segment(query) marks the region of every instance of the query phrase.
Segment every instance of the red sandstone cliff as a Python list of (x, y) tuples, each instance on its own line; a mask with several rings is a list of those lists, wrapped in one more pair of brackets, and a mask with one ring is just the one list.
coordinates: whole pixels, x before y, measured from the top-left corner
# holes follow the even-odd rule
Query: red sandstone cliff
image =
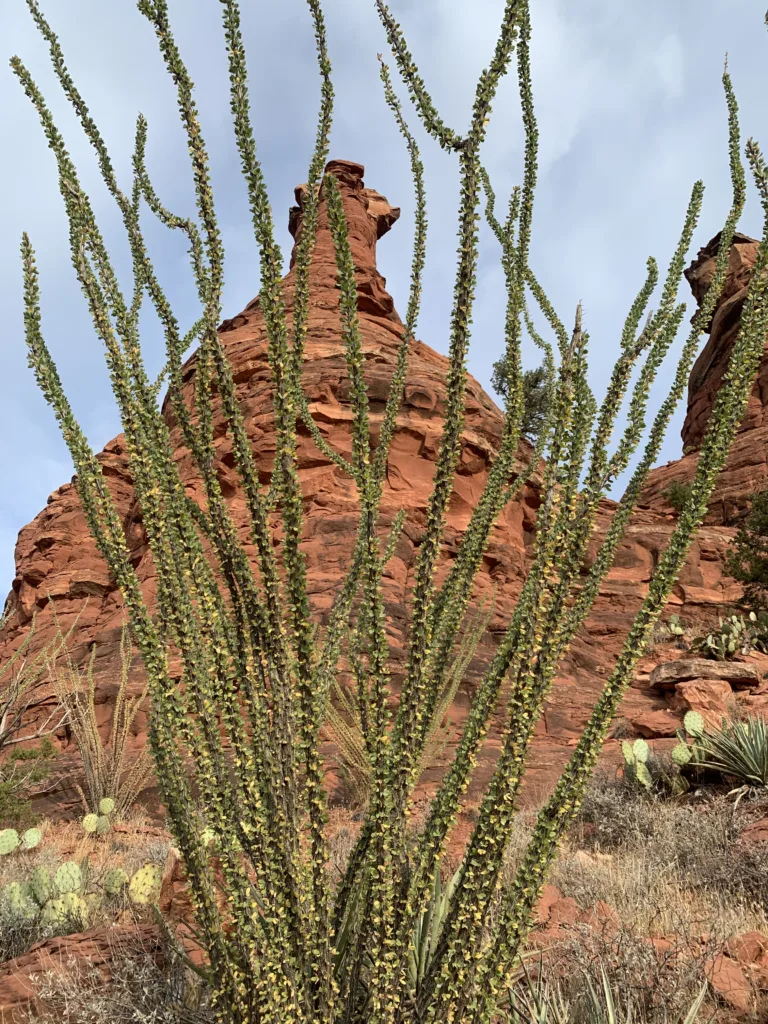
[[(86, 527), (72, 483), (59, 487), (38, 517), (21, 531), (16, 547), (16, 574), (8, 605), (12, 616), (0, 635), (0, 663), (22, 642), (37, 614), (33, 651), (54, 635), (50, 597), (63, 630), (80, 614), (74, 657), (83, 663), (91, 646), (97, 644), (96, 673), (103, 729), (109, 729), (109, 701), (119, 674), (119, 638), (123, 606)], [(623, 639), (631, 616), (644, 596), (650, 575), (674, 527), (674, 515), (662, 492), (671, 479), (691, 477), (696, 452), (653, 473), (587, 625), (572, 647), (538, 729), (529, 778), (529, 791), (535, 798), (545, 789), (575, 741)], [(447, 360), (420, 342), (413, 349), (382, 502), (382, 524), (387, 525), (401, 507), (407, 511), (406, 527), (385, 579), (389, 640), (396, 666), (404, 640), (408, 591), (426, 508), (441, 427)], [(738, 597), (739, 589), (724, 575), (723, 558), (734, 530), (726, 525), (745, 509), (750, 492), (768, 475), (765, 458), (767, 369), (764, 361), (740, 435), (716, 490), (708, 522), (697, 538), (672, 599), (676, 611), (691, 620), (714, 617), (718, 608)], [(403, 326), (376, 266), (376, 244), (400, 215), (382, 196), (363, 185), (361, 165), (335, 160), (330, 166), (340, 183), (355, 263), (366, 375), (374, 433), (381, 418)], [(351, 447), (346, 366), (339, 335), (335, 260), (325, 210), (322, 206), (311, 276), (311, 308), (305, 353), (304, 386), (313, 416), (327, 440), (345, 455)], [(328, 608), (352, 548), (357, 510), (354, 487), (302, 431), (299, 446), (299, 466), (305, 502), (305, 537), (311, 596), (318, 613)], [(262, 479), (268, 481), (274, 450), (270, 389), (263, 318), (257, 298), (220, 327)], [(476, 587), (477, 597), (496, 587), (496, 615), (474, 665), (486, 660), (519, 592), (539, 500), (536, 474), (496, 523)], [(713, 319), (710, 336), (692, 376), (684, 438), (690, 448), (698, 443), (732, 340), (757, 244), (740, 235), (733, 246), (728, 287)], [(502, 414), (473, 378), (468, 379), (465, 426), (441, 567), (444, 572), (483, 486), (500, 437)], [(109, 443), (99, 457), (123, 522), (137, 572), (150, 602), (155, 588), (155, 571), (132, 488), (121, 436)], [(644, 670), (626, 700), (624, 711), (638, 732), (680, 716), (662, 690), (653, 689)], [(237, 523), (244, 528), (246, 517), (220, 406), (214, 406), (218, 472)], [(193, 465), (167, 402), (163, 412), (172, 431), (181, 477), (193, 495), (198, 489)], [(711, 270), (713, 239), (687, 274), (697, 298)], [(302, 229), (301, 186), (288, 224), (295, 239)], [(288, 315), (293, 305), (293, 270), (283, 280)], [(471, 677), (453, 709), (459, 720), (468, 702)], [(195, 356), (185, 366), (185, 387), (191, 395), (194, 386)], [(489, 764), (499, 741), (492, 730), (484, 754)], [(135, 725), (137, 744), (143, 743), (146, 720), (140, 716)], [(520, 466), (526, 465), (532, 452), (529, 444), (520, 442)], [(76, 759), (64, 736), (59, 738), (64, 754)], [(613, 505), (606, 500), (601, 521), (606, 524)], [(141, 670), (136, 664), (134, 686), (140, 686)], [(52, 700), (41, 686), (40, 702)]]

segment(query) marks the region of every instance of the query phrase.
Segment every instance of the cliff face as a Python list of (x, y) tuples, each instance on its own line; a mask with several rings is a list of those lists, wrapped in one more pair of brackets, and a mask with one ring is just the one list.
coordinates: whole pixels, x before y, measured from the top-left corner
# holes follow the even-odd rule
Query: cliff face
[[(0, 635), (0, 663), (20, 646), (36, 614), (32, 653), (55, 634), (54, 613), (65, 631), (79, 613), (73, 656), (81, 664), (96, 644), (96, 674), (101, 726), (108, 733), (111, 698), (119, 675), (119, 637), (124, 608), (87, 529), (72, 483), (52, 493), (46, 508), (20, 533), (16, 548), (16, 575), (7, 605), (12, 615)], [(674, 516), (662, 493), (670, 479), (690, 477), (697, 457), (694, 453), (654, 472), (589, 621), (566, 661), (538, 729), (527, 788), (533, 799), (544, 792), (575, 742), (624, 638), (630, 618), (644, 596), (651, 573), (674, 527)], [(420, 342), (413, 346), (382, 502), (382, 526), (387, 528), (400, 508), (406, 509), (406, 528), (386, 572), (385, 591), (395, 690), (407, 626), (406, 611), (415, 558), (423, 528), (442, 423), (447, 360)], [(355, 263), (366, 375), (374, 436), (380, 424), (403, 326), (376, 266), (376, 244), (400, 215), (382, 196), (364, 187), (362, 166), (335, 160), (328, 166), (339, 178)], [(734, 530), (722, 524), (744, 509), (755, 485), (766, 476), (763, 390), (768, 384), (764, 363), (747, 416), (712, 505), (710, 520), (695, 541), (672, 602), (688, 620), (711, 618), (740, 592), (723, 573), (723, 557)], [(311, 275), (311, 307), (305, 352), (304, 386), (313, 416), (327, 441), (344, 455), (350, 454), (350, 420), (346, 366), (339, 335), (339, 307), (333, 247), (323, 204)], [(305, 508), (305, 547), (312, 601), (318, 614), (328, 610), (349, 558), (355, 535), (357, 505), (354, 485), (300, 432), (299, 465)], [(475, 673), (489, 657), (519, 592), (539, 501), (537, 472), (498, 519), (475, 589), (474, 600), (496, 590), (495, 616), (452, 711), (458, 722), (466, 712)], [(275, 449), (264, 321), (258, 298), (218, 328), (228, 355), (262, 482), (268, 482)], [(444, 573), (481, 492), (500, 439), (502, 414), (473, 378), (468, 381), (465, 424), (440, 571)], [(732, 254), (728, 290), (713, 319), (710, 338), (694, 370), (684, 437), (689, 446), (697, 443), (724, 366), (756, 244), (739, 235)], [(133, 490), (121, 436), (109, 443), (99, 457), (122, 518), (133, 561), (149, 603), (155, 593), (155, 571)], [(217, 471), (248, 550), (246, 515), (220, 405), (214, 402)], [(668, 699), (647, 681), (654, 660), (647, 661), (623, 709), (630, 721), (667, 711)], [(200, 483), (168, 402), (162, 411), (171, 430), (180, 474), (191, 496), (201, 496)], [(696, 295), (711, 269), (711, 242), (688, 273)], [(499, 744), (499, 728), (491, 730), (475, 785), (482, 787)], [(295, 240), (301, 236), (303, 186), (298, 188), (288, 224)], [(283, 287), (288, 316), (293, 312), (294, 283), (293, 259)], [(184, 367), (185, 394), (191, 402), (194, 386), (195, 356)], [(76, 772), (76, 752), (63, 733), (58, 742)], [(520, 469), (530, 461), (531, 447), (522, 441), (518, 453)], [(136, 744), (145, 742), (146, 717), (135, 723)], [(600, 524), (606, 528), (614, 504), (605, 501)], [(39, 715), (53, 698), (41, 685)], [(141, 687), (141, 666), (135, 663), (131, 686)], [(65, 804), (72, 794), (66, 790), (55, 797)]]

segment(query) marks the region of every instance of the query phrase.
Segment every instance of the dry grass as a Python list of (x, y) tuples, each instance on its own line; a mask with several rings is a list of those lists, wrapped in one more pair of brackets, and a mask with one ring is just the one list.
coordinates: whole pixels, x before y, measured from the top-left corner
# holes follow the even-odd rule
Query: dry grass
[(144, 948), (136, 941), (115, 949), (111, 964), (109, 984), (105, 984), (101, 972), (92, 966), (73, 960), (64, 965), (64, 970), (46, 974), (36, 979), (39, 1011), (34, 1020), (40, 1024), (212, 1024), (215, 1018), (210, 1006), (209, 993), (200, 978), (187, 968), (175, 947), (165, 940), (159, 948)]
[[(720, 795), (701, 801), (678, 802), (651, 798), (624, 785), (621, 780), (604, 776), (595, 779), (570, 837), (555, 866), (551, 881), (585, 910), (602, 901), (615, 910), (621, 922), (619, 929), (600, 932), (577, 926), (551, 952), (548, 969), (561, 980), (560, 995), (577, 1002), (587, 980), (599, 987), (603, 968), (618, 998), (635, 1006), (636, 1020), (645, 1024), (665, 1024), (690, 1005), (703, 982), (706, 963), (734, 936), (755, 930), (768, 935), (768, 847), (739, 843), (740, 834), (750, 821), (765, 814), (765, 806), (743, 803), (739, 806)], [(701, 1020), (733, 1021), (733, 1012), (710, 1000)], [(753, 1021), (768, 1020), (768, 1003), (756, 992)], [(666, 939), (670, 945), (661, 955), (647, 939)]]

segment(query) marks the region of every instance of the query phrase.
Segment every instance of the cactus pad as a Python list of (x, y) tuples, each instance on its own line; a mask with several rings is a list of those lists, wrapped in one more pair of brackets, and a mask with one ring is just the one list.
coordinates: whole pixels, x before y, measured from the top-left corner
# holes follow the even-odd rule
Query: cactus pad
[(672, 749), (671, 756), (674, 763), (681, 767), (689, 763), (692, 757), (692, 752), (690, 747), (684, 742), (681, 742)]
[(58, 869), (54, 878), (54, 884), (58, 892), (63, 895), (74, 892), (82, 887), (82, 873), (80, 868), (74, 861), (69, 861), (62, 864)]
[(59, 897), (48, 901), (43, 909), (41, 922), (44, 926), (53, 928), (57, 930), (65, 927), (72, 928), (80, 928), (86, 925), (88, 921), (88, 906), (83, 897), (74, 892), (67, 892)]
[(128, 882), (128, 876), (122, 868), (115, 868), (108, 871), (104, 877), (102, 885), (105, 891), (110, 895), (117, 895)]
[(33, 870), (30, 882), (30, 888), (31, 894), (36, 903), (41, 907), (50, 899), (54, 896), (55, 888), (50, 874), (45, 868), (38, 866)]
[(647, 767), (643, 761), (640, 761), (636, 766), (636, 775), (637, 779), (646, 789), (650, 789), (652, 786), (652, 779)]
[(159, 895), (162, 878), (161, 869), (156, 865), (147, 862), (142, 868), (138, 869), (131, 879), (129, 887), (129, 894), (132, 901), (140, 905), (148, 905), (154, 902)]
[(90, 835), (96, 833), (98, 826), (99, 816), (89, 812), (82, 820), (82, 826), (85, 832)]
[(101, 815), (97, 818), (96, 833), (97, 835), (102, 836), (106, 835), (111, 829), (111, 825), (109, 817), (105, 815)]
[(704, 735), (705, 727), (705, 722), (701, 714), (694, 711), (690, 711), (685, 714), (683, 725), (688, 734), (695, 738), (700, 738)]
[(36, 828), (31, 828), (25, 831), (21, 839), (21, 845), (24, 850), (31, 850), (38, 846), (42, 838), (42, 834), (40, 830)]
[(633, 744), (632, 749), (635, 759), (642, 764), (646, 763), (650, 754), (650, 749), (648, 743), (643, 739), (637, 739)]
[(20, 842), (19, 835), (15, 829), (5, 829), (0, 832), (0, 856), (10, 854), (19, 846)]
[(631, 744), (625, 740), (621, 744), (623, 756), (626, 764), (631, 765), (635, 764), (635, 757)]
[(112, 814), (115, 809), (115, 802), (112, 798), (106, 797), (99, 802), (99, 814), (104, 816)]
[(18, 920), (30, 921), (36, 916), (38, 908), (30, 897), (28, 887), (18, 882), (11, 882), (3, 888), (3, 900), (12, 916)]

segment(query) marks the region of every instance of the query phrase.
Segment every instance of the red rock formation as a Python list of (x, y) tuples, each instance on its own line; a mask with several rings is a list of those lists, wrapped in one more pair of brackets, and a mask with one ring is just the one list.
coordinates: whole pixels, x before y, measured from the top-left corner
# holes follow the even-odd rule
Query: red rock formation
[[(124, 607), (87, 530), (74, 487), (67, 483), (50, 497), (47, 507), (19, 534), (9, 622), (0, 635), (0, 662), (21, 644), (35, 612), (38, 626), (32, 651), (53, 636), (54, 625), (49, 596), (64, 630), (80, 613), (74, 659), (83, 662), (91, 645), (97, 644), (96, 675), (105, 732), (109, 727), (108, 699), (119, 669), (118, 642)], [(538, 728), (528, 778), (530, 797), (543, 795), (579, 735), (675, 524), (675, 515), (662, 493), (672, 478), (690, 479), (697, 459), (694, 453), (653, 473), (588, 622), (565, 661)], [(382, 525), (387, 528), (400, 507), (407, 513), (405, 530), (386, 572), (385, 593), (395, 686), (407, 627), (407, 597), (424, 518), (442, 424), (447, 360), (420, 342), (411, 352), (403, 405), (398, 416), (382, 503)], [(708, 522), (695, 541), (670, 603), (689, 620), (710, 619), (741, 592), (724, 573), (724, 556), (734, 530), (724, 525), (745, 509), (752, 489), (767, 475), (763, 391), (768, 384), (764, 362), (745, 422), (712, 501)], [(403, 326), (376, 266), (376, 245), (400, 214), (381, 195), (363, 186), (361, 165), (336, 160), (329, 165), (339, 180), (355, 263), (366, 377), (374, 436), (379, 428)], [(304, 363), (304, 386), (314, 418), (327, 441), (343, 454), (351, 452), (347, 370), (339, 336), (339, 306), (335, 261), (325, 207), (322, 203), (311, 277), (311, 304)], [(355, 531), (357, 504), (354, 485), (317, 448), (302, 429), (298, 453), (305, 508), (305, 543), (311, 596), (317, 613), (327, 611), (349, 558)], [(272, 409), (263, 317), (258, 297), (219, 328), (233, 370), (238, 396), (263, 482), (269, 481), (274, 450)], [(522, 580), (539, 497), (535, 477), (498, 518), (476, 586), (476, 598), (496, 588), (496, 615), (473, 667), (481, 667), (510, 614)], [(473, 378), (468, 381), (465, 424), (440, 573), (446, 569), (485, 482), (500, 436), (503, 415)], [(684, 435), (688, 446), (698, 444), (733, 335), (734, 319), (754, 257), (754, 242), (739, 235), (734, 245), (727, 293), (714, 315), (709, 340), (695, 368)], [(156, 590), (155, 571), (132, 488), (121, 436), (98, 456), (122, 518), (136, 571), (150, 603)], [(626, 699), (623, 714), (648, 736), (656, 722), (669, 735), (669, 706), (664, 695), (649, 686), (649, 672), (659, 657), (647, 659)], [(218, 474), (247, 547), (246, 515), (220, 405), (213, 401)], [(182, 478), (191, 494), (199, 494), (197, 475), (168, 402), (164, 407)], [(711, 272), (711, 242), (690, 270), (689, 279), (697, 297)], [(498, 730), (491, 730), (475, 785), (483, 786), (499, 744)], [(289, 222), (294, 239), (302, 233), (302, 186), (298, 187)], [(287, 313), (291, 315), (294, 297), (293, 261), (283, 284)], [(453, 711), (457, 721), (467, 712), (472, 672), (466, 688), (460, 692)], [(195, 372), (194, 354), (184, 368), (185, 392), (191, 398)], [(604, 530), (615, 505), (605, 500), (600, 521)], [(531, 446), (521, 441), (520, 465), (530, 460)], [(137, 743), (143, 742), (144, 719), (136, 723)], [(141, 672), (137, 664), (134, 685), (140, 686)], [(43, 687), (39, 699), (51, 699)]]
[[(105, 694), (118, 669), (118, 641), (124, 606), (90, 537), (73, 484), (66, 484), (51, 496), (46, 509), (21, 532), (16, 549), (17, 571), (9, 601), (11, 619), (0, 637), (0, 660), (19, 646), (37, 613), (33, 652), (54, 635), (53, 606), (64, 631), (80, 613), (74, 658), (82, 663), (91, 644), (97, 644), (96, 676), (99, 693)], [(395, 660), (402, 651), (406, 624), (407, 590), (425, 515), (442, 424), (447, 359), (418, 342), (411, 353), (403, 404), (398, 417), (382, 504), (382, 525), (387, 528), (400, 508), (407, 510), (406, 526), (385, 578), (389, 635)], [(380, 194), (363, 187), (363, 167), (345, 160), (328, 165), (339, 181), (356, 269), (358, 302), (373, 435), (379, 430), (403, 326), (376, 266), (376, 244), (400, 214)], [(345, 357), (339, 338), (339, 302), (333, 246), (323, 202), (312, 266), (310, 312), (305, 352), (304, 386), (313, 416), (328, 442), (343, 454), (350, 455), (350, 415)], [(305, 504), (305, 536), (310, 593), (317, 612), (327, 610), (349, 559), (356, 527), (357, 502), (354, 484), (316, 448), (305, 430), (300, 431), (298, 457)], [(219, 330), (232, 366), (238, 396), (263, 482), (269, 480), (274, 450), (272, 407), (264, 322), (258, 296), (238, 315), (222, 324)], [(445, 566), (481, 492), (500, 437), (503, 416), (473, 378), (468, 381), (462, 449), (449, 511)], [(497, 626), (508, 616), (523, 573), (526, 542), (532, 531), (538, 499), (534, 485), (503, 513), (495, 528), (478, 587), (480, 593), (498, 585)], [(116, 438), (99, 457), (122, 519), (137, 573), (150, 602), (155, 592), (155, 570), (132, 489), (122, 437)], [(217, 398), (213, 400), (218, 474), (247, 545), (245, 506), (239, 490), (231, 447)], [(192, 495), (199, 492), (196, 470), (184, 445), (169, 402), (163, 411), (170, 428), (181, 476)], [(298, 240), (302, 229), (302, 185), (296, 191), (297, 206), (290, 211), (290, 231)], [(294, 269), (284, 278), (284, 296), (289, 319), (294, 305)], [(194, 354), (184, 367), (185, 393), (191, 400), (195, 370)], [(530, 459), (530, 444), (520, 444), (520, 459)]]

